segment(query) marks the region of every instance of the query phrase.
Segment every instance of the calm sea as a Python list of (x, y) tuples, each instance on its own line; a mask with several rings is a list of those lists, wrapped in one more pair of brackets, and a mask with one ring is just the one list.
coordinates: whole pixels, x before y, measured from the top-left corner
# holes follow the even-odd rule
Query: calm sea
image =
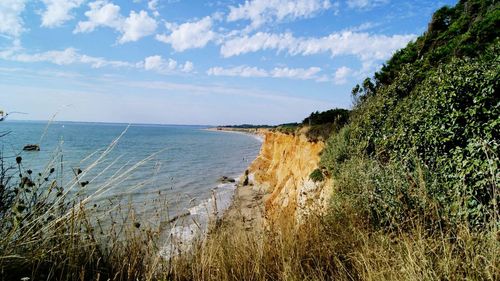
[[(74, 192), (79, 191), (88, 194), (102, 189), (106, 191), (93, 199), (92, 204), (105, 204), (117, 198), (130, 202), (142, 212), (150, 211), (158, 206), (152, 203), (159, 198), (167, 201), (169, 218), (188, 212), (193, 216), (198, 216), (208, 208), (215, 190), (219, 199), (218, 208), (226, 207), (234, 189), (234, 185), (217, 183), (221, 176), (235, 177), (240, 176), (258, 153), (261, 143), (257, 138), (248, 135), (204, 130), (199, 126), (139, 125), (61, 122), (25, 122), (8, 120), (0, 123), (0, 133), (11, 132), (0, 139), (0, 148), (7, 161), (15, 161), (16, 156), (23, 157), (23, 170), (31, 169), (34, 175), (54, 167), (57, 171), (53, 176), (59, 180), (68, 183), (78, 177), (78, 182), (90, 181), (85, 188), (75, 187)], [(26, 152), (21, 149), (28, 144), (39, 144), (42, 149), (38, 152)], [(84, 172), (78, 175), (78, 168)], [(118, 139), (116, 146), (111, 145)]]

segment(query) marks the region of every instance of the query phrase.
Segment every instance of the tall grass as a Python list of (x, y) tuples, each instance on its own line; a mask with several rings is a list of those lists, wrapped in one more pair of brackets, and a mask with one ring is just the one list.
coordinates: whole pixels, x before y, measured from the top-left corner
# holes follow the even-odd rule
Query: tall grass
[(312, 218), (303, 226), (296, 228), (287, 228), (261, 236), (258, 232), (229, 229), (220, 229), (192, 251), (174, 259), (172, 280), (498, 280), (500, 276), (498, 253), (500, 249), (497, 233), (492, 230), (477, 233), (464, 228), (455, 234), (441, 232), (430, 234), (420, 224), (411, 230), (388, 232), (371, 230), (351, 216), (351, 211), (342, 216), (322, 218)]
[[(25, 277), (31, 280), (437, 280), (500, 280), (500, 236), (498, 220), (482, 230), (472, 229), (464, 222), (456, 224), (453, 228), (431, 223), (439, 214), (439, 204), (424, 195), (439, 183), (421, 169), (409, 175), (360, 158), (346, 162), (336, 176), (336, 189), (328, 215), (308, 217), (302, 225), (294, 225), (294, 217), (264, 231), (235, 227), (229, 220), (211, 229), (206, 238), (193, 241), (191, 246), (168, 257), (161, 256), (163, 230), (159, 224), (149, 224), (147, 219), (128, 202), (118, 201), (104, 209), (95, 206), (92, 201), (113, 188), (125, 184), (130, 173), (148, 159), (119, 171), (88, 195), (81, 190), (94, 182), (95, 178), (86, 179), (89, 169), (100, 166), (95, 162), (81, 171), (76, 171), (75, 179), (64, 186), (58, 181), (57, 159), (39, 174), (27, 170), (19, 157), (11, 166), (0, 158), (2, 193), (0, 252), (0, 280), (20, 280)], [(379, 228), (371, 221), (375, 197), (384, 186), (389, 190), (399, 190), (403, 196), (401, 202), (410, 202), (419, 208), (412, 210), (396, 202), (378, 215), (387, 227)], [(117, 142), (113, 143), (99, 154), (96, 161), (102, 161)], [(167, 206), (159, 207), (159, 216), (167, 212)]]
[[(0, 155), (0, 280), (18, 280), (22, 278), (34, 280), (151, 280), (169, 270), (160, 270), (163, 265), (159, 254), (162, 244), (160, 223), (149, 224), (147, 219), (138, 215), (133, 205), (119, 198), (108, 198), (109, 191), (115, 188), (123, 187), (134, 171), (152, 159), (154, 154), (134, 164), (120, 167), (109, 177), (103, 176), (116, 164), (116, 160), (106, 162), (111, 152), (126, 131), (107, 147), (92, 154), (89, 158), (95, 159), (84, 169), (75, 169), (73, 179), (64, 181), (62, 159), (62, 150), (58, 150), (45, 167), (38, 173), (25, 167), (21, 156), (15, 157), (15, 162)], [(138, 189), (155, 180), (151, 178), (132, 186), (128, 190)], [(159, 204), (157, 213), (168, 213), (166, 205)], [(107, 204), (96, 204), (97, 200), (107, 198)]]
[[(92, 200), (107, 190), (121, 184), (133, 170), (123, 168), (92, 194), (76, 193), (67, 190), (71, 188), (81, 189), (88, 169), (83, 171), (64, 190), (54, 175), (58, 172), (49, 167), (56, 163), (50, 163), (41, 175), (30, 174), (24, 169), (22, 159), (12, 167), (2, 165), (2, 184), (4, 191), (10, 186), (12, 192), (3, 199), (0, 245), (0, 280), (19, 280), (26, 277), (32, 280), (437, 280), (500, 280), (499, 256), (500, 249), (498, 222), (494, 222), (485, 230), (472, 230), (464, 223), (453, 229), (442, 227), (430, 227), (428, 220), (436, 215), (431, 202), (404, 219), (389, 211), (385, 216), (391, 227), (375, 228), (369, 219), (370, 193), (376, 182), (397, 190), (411, 183), (413, 189), (406, 196), (424, 198), (422, 188), (434, 184), (420, 172), (414, 177), (387, 172), (365, 160), (355, 163), (346, 163), (335, 184), (337, 188), (331, 203), (331, 209), (326, 216), (309, 217), (302, 225), (294, 225), (294, 219), (283, 221), (264, 232), (235, 227), (229, 222), (223, 222), (221, 226), (211, 229), (206, 238), (193, 241), (190, 250), (180, 251), (169, 257), (160, 256), (162, 229), (158, 226), (147, 224), (145, 219), (139, 216), (132, 206), (120, 201), (103, 211), (93, 205)], [(22, 200), (24, 207), (18, 210)], [(167, 212), (166, 207), (158, 212)], [(373, 175), (379, 175), (374, 182)]]

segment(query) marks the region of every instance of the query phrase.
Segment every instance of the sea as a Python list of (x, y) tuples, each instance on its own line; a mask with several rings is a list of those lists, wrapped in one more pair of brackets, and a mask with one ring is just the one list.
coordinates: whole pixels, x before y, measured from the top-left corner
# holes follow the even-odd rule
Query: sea
[[(150, 223), (162, 226), (168, 237), (177, 237), (184, 240), (189, 240), (205, 230), (211, 215), (220, 216), (230, 204), (237, 183), (221, 183), (220, 178), (224, 176), (238, 180), (245, 170), (258, 154), (262, 141), (258, 136), (236, 133), (207, 130), (207, 126), (89, 123), (74, 122), (22, 121), (7, 120), (0, 123), (0, 150), (6, 164), (15, 164), (16, 157), (22, 157), (21, 172), (26, 173), (29, 169), (33, 177), (40, 176), (42, 180), (57, 181), (69, 196), (77, 196), (97, 208), (121, 204), (121, 209), (133, 210), (134, 214)], [(30, 144), (40, 145), (40, 151), (23, 151), (23, 147)], [(51, 168), (56, 172), (50, 173)]]

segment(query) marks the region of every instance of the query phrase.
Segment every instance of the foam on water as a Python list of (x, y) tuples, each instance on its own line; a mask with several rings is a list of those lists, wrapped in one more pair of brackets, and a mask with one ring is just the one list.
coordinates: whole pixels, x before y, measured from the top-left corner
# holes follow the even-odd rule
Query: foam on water
[(213, 221), (221, 218), (226, 210), (231, 206), (233, 197), (238, 184), (240, 183), (240, 177), (235, 177), (235, 183), (221, 183), (212, 189), (212, 197), (203, 201), (197, 205), (189, 208), (183, 220), (177, 219), (176, 221), (182, 221), (180, 225), (175, 225), (171, 228), (168, 239), (160, 253), (162, 256), (167, 258), (190, 249), (192, 242), (196, 239), (202, 239), (207, 232), (210, 224), (215, 222)]

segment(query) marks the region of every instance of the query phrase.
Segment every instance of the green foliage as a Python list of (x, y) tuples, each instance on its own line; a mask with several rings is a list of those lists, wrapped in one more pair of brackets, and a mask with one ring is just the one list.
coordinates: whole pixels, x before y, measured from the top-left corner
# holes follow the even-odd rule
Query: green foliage
[(294, 135), (296, 132), (300, 127), (298, 123), (290, 123), (288, 124), (284, 124), (280, 125), (273, 129), (273, 131), (275, 131), (280, 132), (285, 134)]
[(349, 110), (336, 108), (337, 109), (332, 109), (322, 112), (318, 112), (318, 111), (311, 113), (309, 117), (305, 118), (301, 124), (305, 126), (309, 125), (309, 129), (307, 130), (306, 135), (310, 141), (326, 141), (330, 135), (337, 132), (348, 122), (349, 116)]
[[(430, 223), (436, 221), (444, 225), (455, 225), (463, 220), (473, 226), (480, 227), (499, 216), (498, 167), (499, 161), (500, 103), (498, 97), (500, 75), (499, 4), (493, 1), (472, 1), (461, 1), (455, 8), (446, 7), (437, 11), (425, 34), (394, 55), (375, 76), (374, 83), (368, 77), (361, 86), (357, 86), (352, 90), (356, 105), (351, 114), (351, 122), (338, 133), (331, 136), (322, 155), (321, 165), (338, 180), (343, 194), (347, 197), (362, 194), (366, 198), (360, 199), (368, 208), (365, 213), (375, 225), (385, 226), (418, 217)], [(431, 206), (436, 209), (436, 216), (426, 216), (423, 210)]]
[(340, 127), (338, 124), (334, 123), (326, 123), (328, 124), (315, 125), (311, 125), (313, 126), (309, 127), (306, 133), (306, 137), (307, 137), (309, 141), (315, 142), (320, 141), (326, 141), (332, 133), (334, 133), (338, 131)]
[(348, 121), (349, 115), (349, 110), (337, 108), (332, 109), (322, 112), (318, 112), (318, 111), (311, 113), (309, 117), (305, 118), (302, 122), (303, 125), (318, 125), (330, 123), (334, 123), (339, 126), (343, 126)]
[(343, 163), (350, 158), (353, 152), (353, 148), (350, 139), (351, 131), (351, 127), (348, 125), (343, 128), (336, 134), (334, 134), (329, 138), (325, 147), (322, 153), (322, 156), (320, 161), (320, 165), (326, 168), (328, 173), (335, 176), (338, 175), (342, 163)]
[(448, 62), (454, 57), (475, 57), (483, 53), (486, 48), (500, 35), (500, 2), (492, 0), (463, 0), (454, 7), (444, 7), (436, 11), (429, 25), (428, 31), (413, 42), (409, 43), (407, 47), (395, 53), (393, 57), (383, 66), (381, 70), (375, 74), (376, 88), (393, 83), (396, 78), (405, 65), (419, 65), (420, 69), (426, 71), (442, 63)]
[(324, 181), (324, 176), (321, 170), (317, 168), (312, 172), (311, 173), (309, 177), (312, 181), (316, 182), (320, 182)]
[[(490, 219), (487, 210), (496, 209), (493, 190), (498, 180), (495, 173), (498, 162), (498, 153), (499, 149), (498, 136), (500, 121), (500, 113), (495, 93), (499, 86), (500, 59), (498, 55), (495, 60), (457, 59), (439, 68), (413, 90), (409, 96), (401, 100), (388, 110), (384, 108), (394, 95), (395, 88), (388, 87), (381, 91), (379, 97), (370, 101), (376, 106), (364, 112), (363, 119), (371, 121), (358, 123), (361, 131), (370, 136), (365, 151), (382, 162), (392, 159), (405, 160), (408, 154), (414, 153), (432, 171), (446, 180), (442, 184), (442, 188), (454, 191), (440, 196), (451, 205), (457, 198), (461, 198), (463, 207), (455, 216), (465, 216), (473, 225), (478, 225)], [(380, 112), (384, 113), (380, 119)]]
[(274, 128), (273, 126), (267, 125), (260, 125), (246, 124), (242, 124), (240, 125), (230, 125), (220, 126), (217, 128), (225, 128), (242, 129), (251, 129), (268, 128)]
[(382, 227), (386, 230), (411, 229), (416, 222), (425, 226), (425, 229), (431, 232), (451, 228), (461, 222), (456, 216), (452, 216), (452, 210), (460, 208), (455, 204), (449, 204), (448, 196), (452, 196), (455, 194), (448, 194), (449, 190), (443, 189), (443, 179), (430, 171), (427, 167), (423, 166), (418, 158), (410, 158), (406, 162), (394, 161), (384, 164), (372, 158), (352, 157), (339, 165), (336, 177), (338, 187), (331, 202), (348, 202), (358, 215), (368, 220), (373, 227)]

